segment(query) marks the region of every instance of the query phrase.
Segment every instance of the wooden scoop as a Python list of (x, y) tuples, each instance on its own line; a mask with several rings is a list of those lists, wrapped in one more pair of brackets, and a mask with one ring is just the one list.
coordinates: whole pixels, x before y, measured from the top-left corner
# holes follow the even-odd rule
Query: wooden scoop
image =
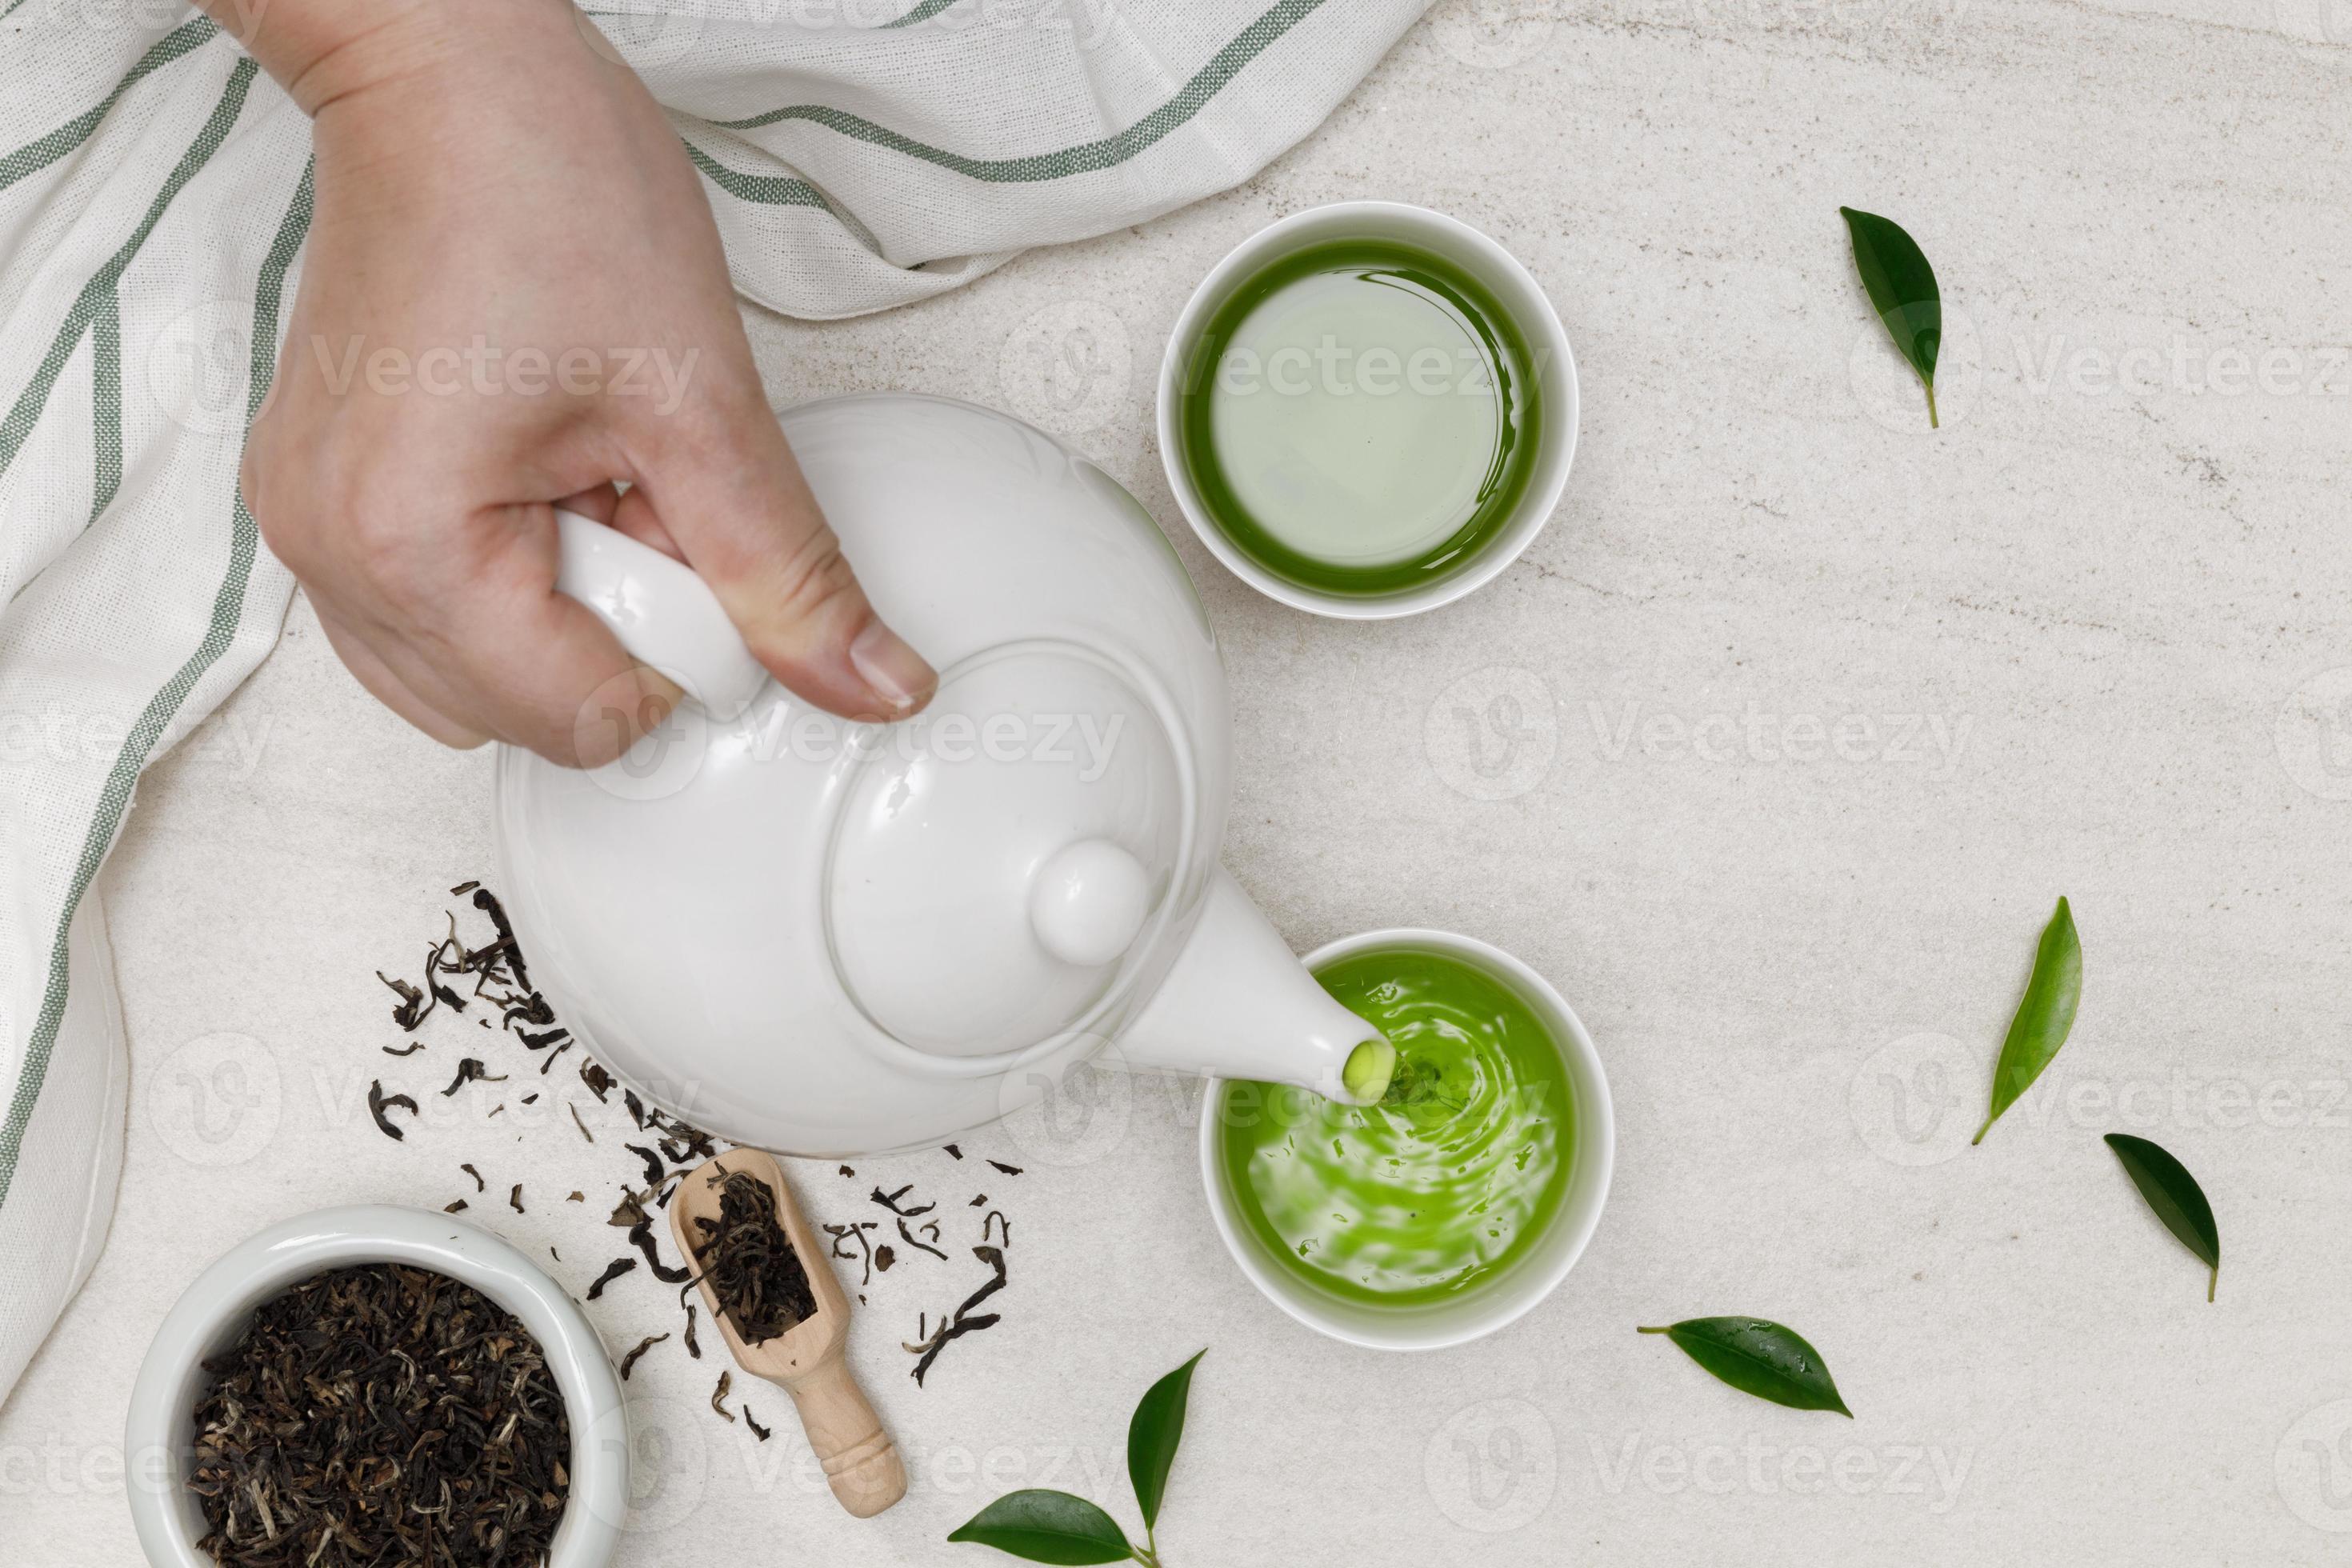
[(702, 1299), (738, 1364), (747, 1373), (782, 1386), (791, 1394), (814, 1451), (821, 1460), (837, 1500), (855, 1517), (868, 1518), (897, 1502), (907, 1489), (903, 1464), (892, 1440), (851, 1374), (844, 1359), (851, 1309), (822, 1244), (810, 1229), (774, 1158), (762, 1151), (739, 1148), (705, 1162), (677, 1184), (668, 1206), (674, 1238), (687, 1267), (700, 1272), (696, 1250), (704, 1235), (691, 1221), (719, 1216), (721, 1196), (711, 1178), (740, 1170), (767, 1184), (774, 1195), (776, 1213), (807, 1275), (817, 1311), (782, 1334), (755, 1346), (744, 1342), (705, 1279), (698, 1285)]

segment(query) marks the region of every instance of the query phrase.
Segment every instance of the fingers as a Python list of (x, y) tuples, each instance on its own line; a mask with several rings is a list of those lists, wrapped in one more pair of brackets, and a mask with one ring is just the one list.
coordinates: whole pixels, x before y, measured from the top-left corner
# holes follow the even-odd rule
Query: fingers
[[(469, 697), (473, 712), (490, 733), (560, 763), (591, 768), (610, 762), (669, 717), (683, 695), (673, 682), (633, 659), (594, 614), (555, 588), (559, 547), (551, 506), (499, 508), (482, 518), (484, 553), (433, 613), (429, 638), (418, 651), (439, 682)], [(432, 683), (411, 679), (411, 689), (429, 691)]]
[(789, 689), (828, 710), (848, 717), (902, 717), (922, 708), (938, 686), (934, 669), (876, 615), (771, 415), (757, 395), (721, 395), (710, 418), (667, 420), (640, 483), (622, 499), (615, 523), (642, 538), (641, 507), (716, 592), (755, 656)]
[(436, 742), (455, 749), (472, 749), (488, 740), (488, 734), (445, 713), (419, 697), (359, 636), (325, 608), (313, 603), (322, 628), (341, 661), (366, 690), (404, 721)]

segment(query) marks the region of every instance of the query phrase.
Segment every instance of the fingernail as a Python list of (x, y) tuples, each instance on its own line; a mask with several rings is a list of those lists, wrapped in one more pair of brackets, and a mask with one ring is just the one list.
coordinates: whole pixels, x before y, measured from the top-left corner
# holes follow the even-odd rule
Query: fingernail
[(937, 687), (937, 675), (927, 662), (879, 619), (870, 622), (851, 643), (849, 656), (853, 668), (894, 712), (910, 712), (928, 700)]

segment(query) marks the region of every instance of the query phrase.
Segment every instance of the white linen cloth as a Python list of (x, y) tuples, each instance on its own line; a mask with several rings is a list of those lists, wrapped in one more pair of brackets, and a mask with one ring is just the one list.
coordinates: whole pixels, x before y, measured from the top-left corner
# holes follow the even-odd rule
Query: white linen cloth
[[(232, 691), (274, 645), (294, 584), (261, 544), (235, 486), (243, 435), (270, 381), (310, 212), (308, 121), (226, 35), (199, 14), (58, 0), (0, 0), (0, 1399), (4, 1399), (102, 1247), (121, 1166), (128, 1058), (94, 877), (122, 826), (142, 769)], [(834, 319), (929, 297), (980, 276), (1025, 247), (1092, 236), (1147, 219), (1244, 180), (1316, 126), (1416, 18), (1427, 0), (602, 0), (591, 22), (667, 106), (716, 209), (737, 288), (745, 297), (794, 316)]]

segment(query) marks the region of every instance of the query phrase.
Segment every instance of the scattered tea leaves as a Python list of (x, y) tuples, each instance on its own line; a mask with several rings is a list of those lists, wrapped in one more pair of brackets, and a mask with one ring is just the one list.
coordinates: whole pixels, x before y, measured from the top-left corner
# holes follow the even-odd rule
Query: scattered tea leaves
[(394, 1107), (405, 1109), (413, 1115), (419, 1113), (416, 1100), (404, 1094), (386, 1095), (379, 1079), (371, 1083), (368, 1104), (371, 1114), (377, 1127), (388, 1137), (395, 1141), (404, 1141), (404, 1130), (395, 1126), (388, 1120), (387, 1111)]
[(2214, 1215), (2200, 1185), (2172, 1154), (2153, 1142), (2129, 1134), (2109, 1133), (2105, 1138), (2147, 1203), (2168, 1230), (2209, 1268), (2209, 1302), (2214, 1300), (2218, 1280), (2220, 1242)]
[(1883, 216), (1843, 206), (1839, 209), (1848, 226), (1857, 269), (1870, 300), (1897, 348), (1923, 382), (1932, 427), (1940, 427), (1935, 399), (1935, 380), (1942, 327), (1940, 293), (1933, 269), (1918, 246), (1902, 227)]
[(592, 1301), (600, 1299), (604, 1289), (615, 1279), (634, 1270), (639, 1262), (635, 1258), (621, 1257), (613, 1260), (587, 1290), (585, 1299)]
[(479, 1058), (462, 1058), (450, 1085), (440, 1092), (443, 1098), (452, 1097), (467, 1083), (477, 1081), (493, 1082), (506, 1081), (506, 1075), (492, 1075), (488, 1073), (485, 1063)]
[(772, 1429), (761, 1425), (756, 1418), (747, 1403), (742, 1407), (741, 1412), (744, 1423), (760, 1442), (769, 1441), (772, 1435)]
[[(927, 1253), (942, 1260), (948, 1257), (945, 1251), (917, 1237), (909, 1229), (906, 1220), (903, 1216), (897, 1221), (898, 1231), (901, 1238), (908, 1247)], [(933, 1225), (927, 1227), (931, 1230), (936, 1238), (938, 1226)]]
[(1099, 1564), (1129, 1561), (1135, 1553), (1116, 1521), (1094, 1502), (1058, 1491), (1032, 1489), (1013, 1492), (995, 1500), (948, 1537), (949, 1542), (981, 1543), (1033, 1562), (1069, 1565)]
[(1639, 1333), (1665, 1335), (1714, 1376), (1738, 1389), (1791, 1408), (1832, 1411), (1852, 1417), (1818, 1352), (1794, 1331), (1765, 1320), (1742, 1316), (1693, 1319), (1664, 1327), (1642, 1327)]
[(731, 1382), (731, 1372), (722, 1371), (719, 1374), (709, 1402), (712, 1410), (731, 1423), (736, 1419), (735, 1415), (725, 1408), (723, 1403), (730, 1389)]
[(625, 1356), (618, 1367), (619, 1376), (624, 1381), (628, 1380), (635, 1365), (643, 1355), (654, 1346), (667, 1340), (670, 1336), (665, 1333), (646, 1337)]
[(380, 1047), (384, 1054), (395, 1058), (404, 1058), (415, 1054), (425, 1048), (425, 1042), (418, 1040), (412, 1040), (404, 1047), (397, 1047), (387, 1046)]
[(669, 1267), (661, 1263), (650, 1219), (643, 1219), (628, 1229), (628, 1239), (638, 1248), (651, 1272), (658, 1279), (667, 1284), (683, 1284), (691, 1279), (691, 1271), (686, 1268)]
[(444, 1206), (443, 1212), (446, 1214), (455, 1214), (467, 1210), (469, 1205), (467, 1200), (460, 1198)]
[(1995, 1072), (1988, 1115), (1971, 1142), (1979, 1143), (1995, 1121), (2028, 1089), (2066, 1041), (2077, 1011), (2081, 991), (2082, 960), (2079, 941), (2067, 900), (2062, 895), (2039, 942), (2034, 966), (2011, 1023)]
[(983, 1246), (973, 1248), (973, 1255), (992, 1269), (992, 1277), (958, 1306), (952, 1318), (918, 1343), (902, 1345), (919, 1358), (911, 1374), (919, 1387), (945, 1345), (964, 1335), (990, 1328), (1000, 1321), (1001, 1314), (992, 1313), (971, 1316), (971, 1310), (1004, 1288), (1007, 1277), (1003, 1253), (997, 1247)]
[(986, 1163), (1001, 1173), (1012, 1176), (1018, 1176), (1024, 1173), (1023, 1168), (1014, 1166), (992, 1159)]
[(522, 1184), (516, 1183), (511, 1189), (509, 1201), (512, 1209), (519, 1214), (527, 1213), (521, 1199)]

